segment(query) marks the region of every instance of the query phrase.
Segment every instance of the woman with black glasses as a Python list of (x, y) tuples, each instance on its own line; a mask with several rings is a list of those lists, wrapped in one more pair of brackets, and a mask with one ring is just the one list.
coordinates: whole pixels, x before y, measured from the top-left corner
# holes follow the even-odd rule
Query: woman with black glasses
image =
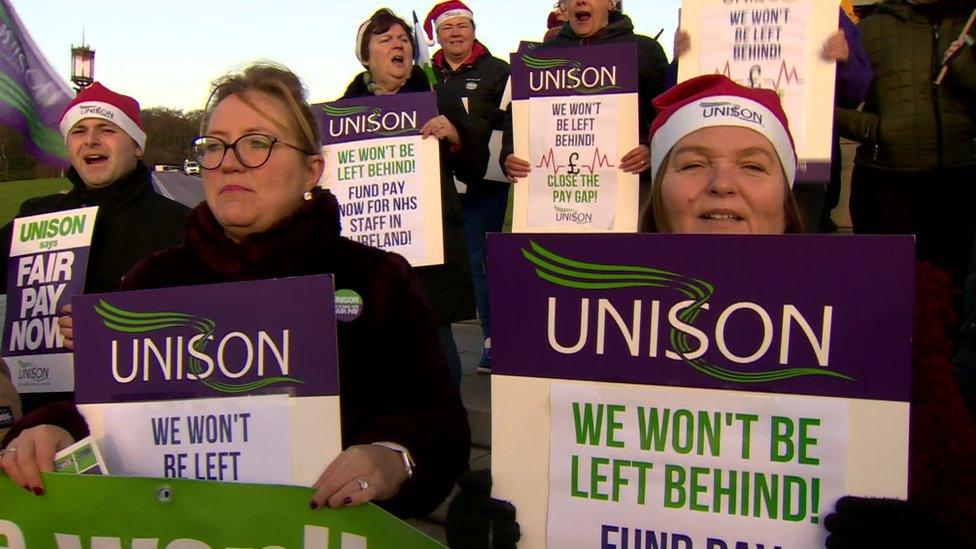
[[(402, 257), (339, 237), (339, 209), (334, 195), (316, 186), (325, 164), (318, 148), (319, 130), (298, 77), (285, 69), (269, 65), (257, 65), (217, 81), (205, 112), (205, 135), (194, 141), (195, 155), (202, 169), (206, 201), (190, 213), (184, 243), (141, 261), (125, 277), (122, 290), (143, 289), (333, 273), (337, 288), (355, 290), (364, 300), (359, 318), (337, 325), (343, 452), (320, 474), (311, 508), (356, 505), (374, 501), (399, 516), (426, 515), (444, 499), (467, 464), (470, 436), (465, 411), (445, 365), (434, 319), (409, 265)], [(2, 458), (2, 468), (14, 482), (42, 493), (39, 469), (50, 470), (50, 448), (63, 447), (86, 431), (68, 423), (76, 414), (62, 422), (69, 429), (47, 425), (24, 431), (7, 447), (17, 449)], [(71, 317), (60, 319), (66, 340), (72, 338)]]

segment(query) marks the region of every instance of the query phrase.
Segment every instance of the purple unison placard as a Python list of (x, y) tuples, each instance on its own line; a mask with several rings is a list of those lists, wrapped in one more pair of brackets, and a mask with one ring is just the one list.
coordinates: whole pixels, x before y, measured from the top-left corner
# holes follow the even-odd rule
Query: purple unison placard
[(626, 234), (620, 235), (489, 235), (493, 374), (903, 401), (909, 401), (914, 281), (914, 239), (909, 236), (850, 236), (804, 235), (779, 236)]
[(322, 136), (322, 145), (329, 145), (378, 138), (420, 135), (420, 129), (430, 120), (438, 115), (436, 96), (434, 92), (417, 92), (346, 99), (328, 103), (312, 105), (319, 117)]
[(334, 286), (332, 274), (315, 276), (77, 296), (72, 300), (75, 341), (76, 401), (81, 404), (288, 393), (292, 396), (338, 396), (338, 381)]
[(525, 48), (511, 55), (511, 71), (513, 100), (520, 100), (536, 97), (545, 97), (577, 95), (582, 96), (631, 93), (636, 93), (638, 88), (637, 57), (636, 43), (625, 43), (568, 48)]
[(7, 305), (3, 339), (3, 356), (8, 357), (68, 352), (63, 346), (59, 336), (58, 319), (62, 307), (70, 302), (71, 297), (83, 293), (90, 248), (86, 246), (12, 257), (8, 258)]

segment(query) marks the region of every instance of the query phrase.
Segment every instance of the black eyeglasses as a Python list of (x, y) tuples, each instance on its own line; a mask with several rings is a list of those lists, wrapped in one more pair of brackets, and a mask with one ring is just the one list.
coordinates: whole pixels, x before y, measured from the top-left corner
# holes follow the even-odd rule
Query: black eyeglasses
[(308, 155), (314, 154), (294, 145), (282, 141), (275, 137), (262, 134), (244, 134), (231, 144), (218, 137), (206, 135), (197, 138), (192, 142), (193, 153), (201, 168), (208, 170), (217, 169), (222, 163), (228, 149), (232, 149), (239, 162), (247, 168), (258, 168), (264, 165), (268, 160), (275, 144), (281, 144)]

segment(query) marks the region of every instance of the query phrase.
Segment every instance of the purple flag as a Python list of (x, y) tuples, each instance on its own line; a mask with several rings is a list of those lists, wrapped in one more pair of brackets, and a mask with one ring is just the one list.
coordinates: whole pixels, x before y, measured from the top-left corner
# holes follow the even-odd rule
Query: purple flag
[(0, 124), (9, 125), (19, 130), (25, 137), (28, 148), (37, 158), (46, 163), (57, 166), (68, 166), (67, 157), (63, 138), (58, 128), (61, 115), (73, 96), (66, 82), (59, 78), (38, 49), (7, 0), (0, 0)]

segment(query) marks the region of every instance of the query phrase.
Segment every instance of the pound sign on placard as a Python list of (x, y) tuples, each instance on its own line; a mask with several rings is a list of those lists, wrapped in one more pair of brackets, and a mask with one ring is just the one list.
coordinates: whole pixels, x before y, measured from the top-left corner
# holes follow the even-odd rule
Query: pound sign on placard
[(580, 169), (576, 164), (579, 158), (579, 153), (573, 153), (570, 155), (569, 162), (567, 168), (568, 168), (567, 173), (571, 175), (575, 175), (580, 173)]

